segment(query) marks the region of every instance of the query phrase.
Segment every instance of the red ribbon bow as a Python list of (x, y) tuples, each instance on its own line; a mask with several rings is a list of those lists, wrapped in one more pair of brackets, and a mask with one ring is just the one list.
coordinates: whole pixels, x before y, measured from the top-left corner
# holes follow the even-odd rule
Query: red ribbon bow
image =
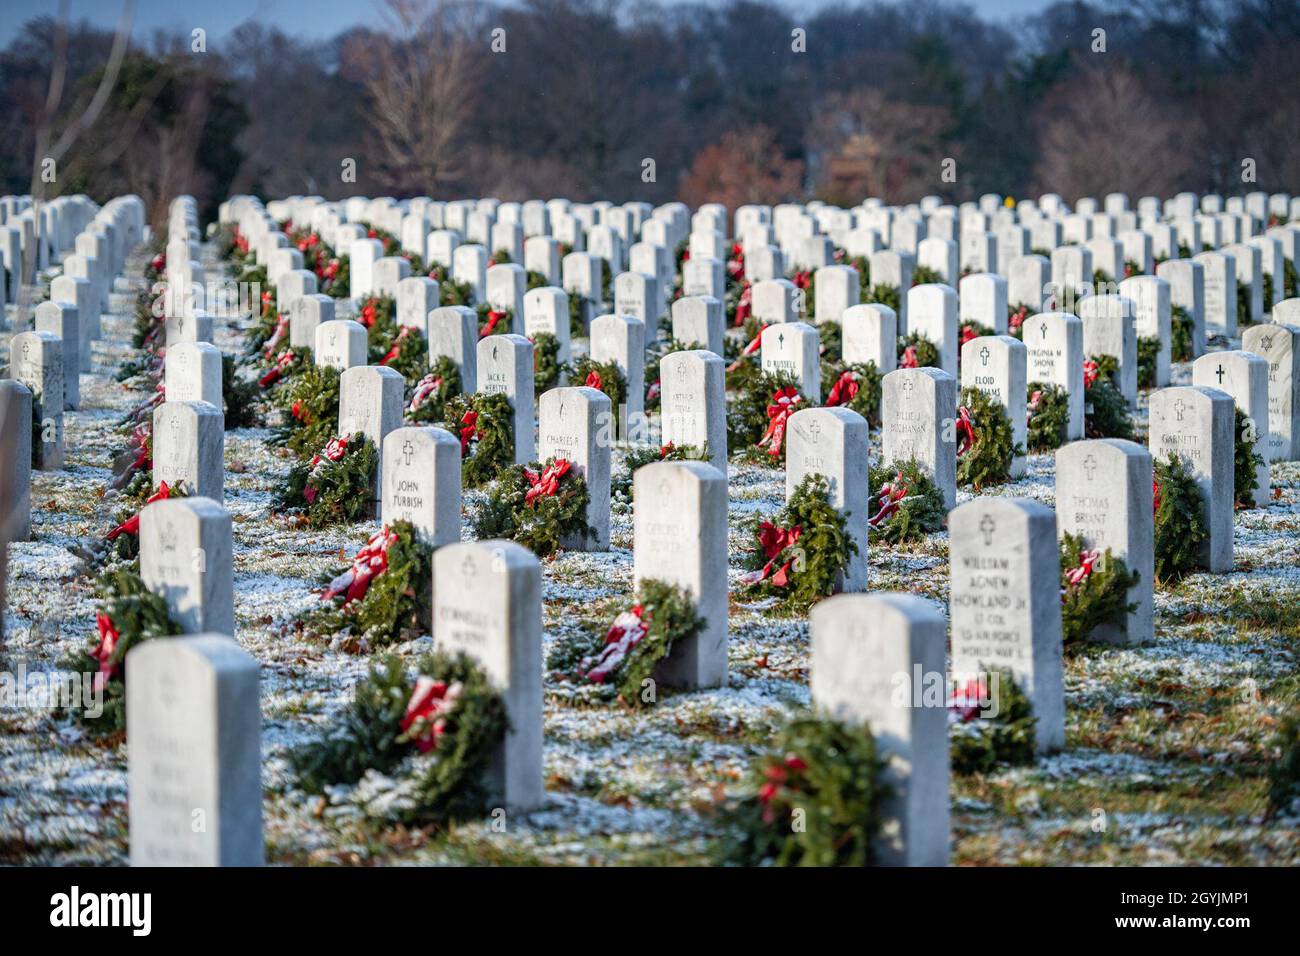
[(491, 310), (487, 314), (487, 319), (486, 323), (479, 333), (480, 338), (486, 337), (492, 334), (498, 323), (505, 318), (507, 313), (503, 311)]
[(1158, 481), (1153, 480), (1152, 484), (1153, 496), (1153, 514), (1158, 511), (1161, 499), (1160, 494), (1160, 487)]
[(832, 407), (849, 404), (858, 394), (860, 387), (857, 374), (850, 370), (845, 370), (835, 382), (827, 399), (826, 406)]
[(960, 407), (956, 424), (958, 439), (957, 455), (960, 457), (970, 451), (976, 443), (976, 437), (974, 429), (975, 422), (968, 408)]
[(811, 286), (811, 273), (807, 271), (799, 271), (794, 274), (792, 281), (795, 287), (806, 290)]
[(413, 412), (422, 406), (428, 398), (442, 387), (443, 381), (441, 377), (436, 377), (434, 373), (429, 373), (420, 380), (413, 393), (408, 410)]
[(1067, 572), (1066, 576), (1069, 586), (1078, 586), (1093, 573), (1096, 563), (1100, 558), (1102, 553), (1098, 550), (1095, 549), (1081, 552), (1079, 566)]
[(603, 648), (594, 659), (585, 659), (580, 666), (589, 680), (598, 683), (602, 682), (623, 663), (627, 655), (644, 637), (648, 631), (649, 619), (641, 605), (635, 605), (630, 610), (622, 612), (615, 618), (607, 632)]
[(784, 435), (789, 418), (802, 402), (802, 397), (794, 387), (786, 386), (776, 391), (773, 395), (772, 401), (767, 408), (769, 423), (757, 446), (767, 448), (770, 457), (779, 457), (782, 451)]
[(120, 664), (116, 665), (109, 663), (120, 639), (120, 633), (109, 615), (97, 611), (96, 617), (99, 645), (89, 653), (99, 662), (99, 667), (94, 679), (94, 688), (101, 691), (105, 684), (120, 668)]
[(1023, 323), (1028, 316), (1028, 310), (1027, 306), (1021, 306), (1017, 311), (1010, 316), (1008, 323), (1009, 330), (1013, 334), (1020, 329)]
[(387, 569), (387, 551), (397, 539), (397, 535), (385, 526), (371, 537), (366, 545), (358, 551), (350, 568), (332, 580), (323, 593), (320, 600), (329, 600), (343, 593), (345, 606), (364, 597), (372, 580)]
[(916, 347), (912, 345), (908, 345), (905, 349), (898, 363), (900, 368), (914, 368), (918, 367), (918, 361)]
[(603, 383), (600, 375), (596, 370), (592, 370), (587, 374), (584, 384), (585, 386), (599, 390), (603, 389)]
[(412, 327), (408, 326), (404, 326), (399, 332), (393, 342), (392, 346), (380, 362), (379, 365), (386, 365), (391, 361), (399, 356), (403, 342), (407, 337)]
[(461, 420), (460, 438), (462, 457), (466, 454), (470, 443), (476, 434), (476, 426), (478, 415), (478, 411), (470, 410), (465, 413)]
[(768, 521), (762, 521), (759, 530), (759, 544), (767, 561), (762, 569), (748, 573), (741, 578), (742, 582), (748, 585), (755, 584), (770, 577), (772, 585), (783, 588), (789, 581), (789, 575), (794, 559), (787, 560), (773, 573), (775, 562), (785, 549), (797, 543), (802, 532), (801, 526), (797, 525), (790, 529), (783, 529)]
[(1090, 388), (1099, 376), (1099, 368), (1096, 361), (1089, 359), (1084, 362), (1083, 368), (1085, 388)]
[(909, 491), (908, 486), (903, 483), (903, 473), (899, 471), (892, 482), (887, 483), (880, 488), (878, 499), (880, 507), (876, 515), (869, 519), (869, 526), (877, 527), (890, 519), (896, 514)]
[(463, 689), (460, 683), (448, 684), (423, 675), (418, 677), (404, 716), (400, 723), (401, 730), (410, 736), (420, 753), (426, 753), (437, 748), (440, 739), (447, 729), (447, 718)]
[(978, 332), (973, 325), (967, 324), (962, 327), (960, 340), (960, 344), (963, 345), (979, 336)]
[(737, 304), (734, 323), (737, 327), (742, 326), (751, 314), (752, 308), (752, 286), (747, 281), (741, 291)]
[[(123, 533), (136, 537), (139, 532), (140, 516), (143, 508), (107, 534), (107, 541), (114, 541)], [(157, 501), (169, 499), (171, 491), (166, 482), (162, 480), (158, 490), (151, 495), (145, 502), (145, 507)]]
[(989, 698), (988, 687), (984, 681), (977, 679), (971, 679), (955, 688), (948, 702), (948, 709), (958, 722), (966, 723), (978, 717)]
[(282, 378), (284, 374), (293, 363), (296, 357), (292, 350), (284, 350), (278, 357), (274, 366), (259, 379), (259, 387), (266, 388)]
[(558, 459), (540, 475), (529, 469), (524, 469), (524, 473), (531, 486), (525, 496), (525, 506), (531, 507), (537, 498), (553, 496), (557, 492), (560, 479), (569, 472), (572, 466), (570, 461), (563, 459)]

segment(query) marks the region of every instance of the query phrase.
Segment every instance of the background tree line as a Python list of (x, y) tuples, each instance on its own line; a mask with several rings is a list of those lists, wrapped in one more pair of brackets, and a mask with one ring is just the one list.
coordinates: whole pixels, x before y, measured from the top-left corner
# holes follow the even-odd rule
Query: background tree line
[[(1126, 0), (1122, 3), (1059, 3), (1030, 19), (1023, 33), (981, 19), (971, 7), (939, 1), (831, 5), (802, 16), (766, 0), (667, 6), (621, 0), (528, 0), (508, 8), (466, 0), (385, 0), (380, 18), (323, 42), (306, 42), (250, 21), (193, 54), (189, 36), (158, 34), (131, 47), (106, 107), (62, 162), (49, 193), (84, 191), (100, 199), (133, 190), (157, 212), (168, 197), (187, 190), (208, 208), (230, 193), (350, 195), (548, 197), (744, 202), (812, 198), (850, 205), (871, 194), (902, 203), (932, 192), (959, 201), (990, 191), (1016, 195), (1058, 191), (1068, 199), (1118, 190), (1169, 195), (1182, 189), (1240, 192), (1242, 159), (1255, 160), (1259, 189), (1300, 192), (1300, 0)], [(41, 17), (28, 22), (0, 59), (0, 191), (27, 192), (34, 167), (35, 129), (46, 118), (55, 132), (92, 97), (112, 45), (113, 33), (83, 23), (66, 25), (66, 81), (54, 107), (47, 92), (62, 25)], [(940, 181), (944, 158), (956, 160), (956, 182)], [(341, 177), (344, 158), (356, 159), (356, 182)], [(805, 30), (806, 53), (792, 50), (794, 29)], [(646, 158), (654, 160), (654, 182), (643, 181)], [(1105, 29), (1105, 52), (1095, 52), (1097, 28)]]

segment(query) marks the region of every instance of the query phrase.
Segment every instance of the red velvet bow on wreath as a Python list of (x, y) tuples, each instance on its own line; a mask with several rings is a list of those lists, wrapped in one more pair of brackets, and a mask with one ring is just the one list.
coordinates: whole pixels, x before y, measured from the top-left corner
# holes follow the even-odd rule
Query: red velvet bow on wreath
[(1080, 564), (1066, 573), (1067, 582), (1071, 586), (1077, 586), (1084, 582), (1094, 571), (1101, 556), (1100, 550), (1094, 549), (1080, 552)]
[(903, 474), (900, 470), (891, 482), (885, 484), (880, 488), (878, 499), (880, 506), (877, 514), (869, 519), (869, 526), (877, 527), (891, 518), (897, 513), (901, 505), (906, 499), (910, 489), (903, 481)]
[(372, 580), (387, 569), (387, 553), (398, 537), (385, 526), (369, 539), (368, 543), (357, 553), (350, 568), (332, 580), (322, 594), (321, 600), (329, 600), (341, 594), (344, 596), (344, 606), (364, 597)]
[(540, 497), (550, 497), (557, 493), (560, 481), (570, 470), (572, 466), (571, 462), (565, 459), (558, 459), (540, 474), (530, 469), (524, 468), (524, 474), (531, 486), (525, 495), (525, 506), (532, 507), (535, 501)]
[(761, 349), (761, 330), (744, 348), (738, 357), (727, 369), (728, 372), (736, 370), (744, 361)]
[(462, 416), (460, 434), (461, 450), (462, 456), (466, 455), (470, 444), (476, 434), (476, 425), (478, 417), (478, 412), (473, 410), (469, 410)]
[(585, 386), (599, 390), (603, 390), (603, 383), (600, 375), (596, 370), (592, 370), (587, 375), (584, 384)]
[(960, 457), (968, 452), (973, 448), (977, 441), (974, 429), (975, 421), (967, 407), (960, 407), (956, 424), (958, 440), (957, 456)]
[(296, 357), (292, 350), (284, 350), (278, 357), (274, 366), (265, 373), (259, 380), (259, 386), (264, 389), (281, 379), (286, 371), (293, 363)]
[[(137, 536), (139, 532), (140, 516), (143, 508), (107, 534), (106, 540), (113, 541), (123, 534)], [(170, 496), (171, 490), (165, 481), (162, 481), (157, 491), (147, 498), (145, 507), (159, 500), (167, 500)]]
[(769, 423), (756, 447), (766, 448), (770, 457), (778, 457), (782, 452), (784, 436), (789, 418), (803, 401), (802, 397), (794, 387), (786, 386), (773, 393), (772, 401), (767, 408)]
[(505, 311), (489, 310), (487, 314), (487, 319), (486, 323), (479, 333), (480, 338), (486, 337), (492, 334), (500, 321), (506, 317)]
[[(629, 610), (622, 612), (615, 618), (607, 632), (603, 647), (584, 676), (591, 681), (601, 683), (621, 665), (631, 651), (644, 637), (648, 631), (649, 619), (641, 605), (635, 605)], [(590, 662), (583, 661), (584, 667)]]
[(1085, 388), (1090, 388), (1095, 382), (1099, 376), (1099, 368), (1096, 361), (1089, 359), (1084, 362), (1083, 368)]
[(735, 314), (734, 325), (738, 327), (743, 325), (751, 314), (752, 308), (752, 287), (750, 283), (746, 282), (742, 289), (737, 302), (737, 306)]
[(290, 327), (290, 318), (288, 314), (282, 313), (277, 317), (277, 325), (263, 347), (263, 355), (268, 358), (273, 354), (288, 332)]
[(96, 618), (99, 645), (89, 653), (100, 663), (93, 684), (95, 690), (102, 690), (107, 681), (120, 669), (120, 664), (114, 665), (109, 663), (120, 639), (120, 633), (109, 615), (97, 611)]
[(860, 385), (857, 374), (851, 370), (845, 370), (836, 380), (826, 401), (826, 406), (831, 407), (847, 405), (855, 398), (859, 391)]
[(905, 348), (903, 355), (900, 358), (898, 364), (900, 368), (914, 368), (918, 367), (918, 360), (916, 346), (910, 345)]
[(440, 739), (446, 731), (448, 714), (453, 710), (463, 688), (459, 682), (451, 684), (422, 675), (417, 680), (400, 725), (402, 731), (416, 746), (420, 753), (426, 753), (437, 748)]
[(401, 349), (403, 343), (413, 328), (409, 326), (403, 326), (394, 340), (390, 349), (379, 363), (381, 365), (386, 365), (391, 361), (399, 356)]
[(796, 544), (802, 534), (802, 527), (797, 525), (790, 529), (781, 528), (768, 521), (763, 521), (759, 527), (759, 543), (764, 555), (767, 560), (763, 568), (748, 573), (741, 578), (741, 582), (749, 586), (771, 578), (770, 583), (777, 587), (784, 587), (789, 581), (789, 573), (794, 561), (793, 557), (783, 562), (778, 570), (773, 571), (777, 560), (786, 549)]
[(322, 452), (314, 455), (310, 464), (311, 470), (308, 481), (303, 492), (305, 498), (309, 504), (313, 504), (318, 492), (310, 480), (325, 460), (336, 462), (342, 459), (348, 451), (348, 441), (346, 437), (341, 436), (330, 440), (330, 441)]
[(434, 373), (429, 373), (420, 380), (413, 392), (408, 410), (413, 412), (420, 408), (428, 399), (431, 395), (435, 393), (442, 387), (443, 381), (441, 377), (437, 377)]

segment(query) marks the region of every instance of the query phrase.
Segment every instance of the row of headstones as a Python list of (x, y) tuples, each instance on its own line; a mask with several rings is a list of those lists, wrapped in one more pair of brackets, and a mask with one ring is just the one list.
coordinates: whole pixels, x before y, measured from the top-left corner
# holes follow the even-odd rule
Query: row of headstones
[[(230, 516), (213, 501), (189, 498), (154, 503), (141, 517), (141, 575), (151, 589), (164, 596), (185, 633), (205, 636), (152, 641), (130, 652), (128, 693), (132, 861), (138, 864), (249, 865), (261, 862), (260, 726), (256, 664), (229, 639), (234, 627)], [(1106, 628), (1094, 637), (1135, 643), (1152, 639), (1152, 464), (1150, 452), (1129, 441), (1077, 442), (1057, 451), (1057, 511), (1027, 499), (977, 498), (949, 514), (951, 670), (955, 680), (1005, 668), (1034, 704), (1037, 751), (1054, 751), (1065, 743), (1057, 533), (1081, 533), (1090, 547), (1109, 548), (1139, 575), (1125, 629)], [(877, 849), (881, 863), (900, 865), (945, 865), (949, 855), (946, 690), (931, 700), (932, 681), (946, 687), (947, 624), (933, 604), (911, 596), (847, 593), (821, 602), (811, 611), (812, 703), (839, 718), (867, 724), (877, 736), (893, 793), (882, 809), (886, 823)], [(438, 647), (478, 658), (506, 702), (512, 728), (493, 767), (492, 789), (507, 807), (523, 811), (542, 803), (542, 666), (540, 564), (525, 548), (503, 541), (456, 543), (450, 537), (434, 554), (432, 627)], [(686, 689), (724, 686), (727, 666), (727, 493), (724, 475), (704, 462), (663, 462), (642, 467), (635, 475), (634, 577), (664, 579), (689, 591), (707, 625), (699, 636), (676, 647), (655, 678)], [(865, 423), (851, 412), (837, 409), (800, 412), (808, 427), (815, 416), (852, 436), (857, 467), (865, 468)], [(432, 428), (411, 428), (438, 449), (447, 445)], [(1221, 398), (1203, 395), (1215, 424), (1222, 418)], [(219, 818), (193, 828), (196, 809)]]
[[(18, 331), (9, 342), (8, 377), (0, 382), (5, 401), (18, 407), (15, 472), (17, 492), (8, 522), (12, 540), (27, 540), (31, 527), (31, 469), (58, 470), (64, 466), (64, 412), (80, 408), (80, 376), (91, 370), (91, 343), (101, 337), (101, 310), (129, 252), (142, 236), (142, 205), (137, 197), (120, 197), (90, 212), (83, 203), (69, 201), (59, 204), (60, 214), (50, 220), (48, 237), (54, 243), (53, 256), (58, 256), (61, 231), (71, 217), (88, 211), (91, 219), (72, 241), (80, 249), (86, 239), (92, 240), (100, 254), (64, 256), (62, 273), (51, 280), (50, 299), (36, 306), (34, 331)], [(88, 265), (87, 276), (69, 275), (66, 270), (79, 259)]]

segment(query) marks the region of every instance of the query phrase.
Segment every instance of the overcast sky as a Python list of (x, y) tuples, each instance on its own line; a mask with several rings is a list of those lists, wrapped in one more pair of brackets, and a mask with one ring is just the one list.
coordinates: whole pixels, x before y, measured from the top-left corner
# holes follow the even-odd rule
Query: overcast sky
[[(157, 29), (188, 33), (197, 26), (208, 30), (209, 41), (217, 41), (244, 20), (254, 18), (294, 35), (313, 39), (328, 38), (352, 26), (375, 21), (376, 5), (370, 0), (173, 0), (136, 0), (134, 36), (145, 40)], [(14, 38), (23, 23), (36, 16), (54, 14), (58, 8), (57, 0), (0, 0), (5, 15), (0, 20), (0, 46), (5, 46)], [(969, 4), (988, 19), (1011, 20), (1038, 12), (1051, 4), (1052, 0), (977, 0)], [(68, 0), (72, 20), (87, 19), (103, 27), (115, 26), (121, 14), (122, 4), (116, 0)], [(783, 0), (788, 9), (816, 9), (823, 5), (822, 0)]]

